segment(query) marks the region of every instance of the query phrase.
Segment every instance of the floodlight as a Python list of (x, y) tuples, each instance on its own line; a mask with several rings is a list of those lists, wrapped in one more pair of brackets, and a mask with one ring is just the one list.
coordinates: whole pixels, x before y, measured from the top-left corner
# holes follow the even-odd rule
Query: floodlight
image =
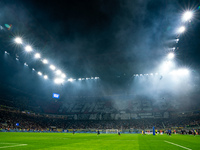
[(79, 78), (78, 81), (79, 79), (79, 81), (83, 79)]
[(91, 78), (86, 78), (86, 80), (89, 80)]
[(73, 79), (71, 78), (68, 79), (69, 82), (73, 82)]
[(192, 20), (193, 14), (191, 11), (187, 11), (183, 14), (182, 19), (182, 20), (186, 22), (186, 21), (190, 21), (191, 18)]
[(48, 60), (47, 59), (43, 59), (42, 61), (44, 64), (48, 64)]
[(44, 75), (44, 79), (48, 79), (48, 76), (46, 75)]
[(176, 43), (180, 42), (179, 41), (179, 39), (176, 39)]
[(82, 78), (82, 80), (85, 80), (85, 78)]
[(180, 69), (172, 71), (170, 74), (175, 75), (188, 75), (189, 74), (189, 70), (184, 68), (185, 69)]
[(64, 79), (60, 78), (56, 78), (54, 81), (54, 83), (59, 84), (63, 83), (64, 81)]
[(9, 55), (10, 54), (6, 51), (5, 50), (5, 54)]
[(36, 71), (34, 70), (36, 69), (32, 68), (33, 71)]
[(41, 58), (40, 54), (38, 53), (36, 53), (35, 56), (36, 59)]
[(140, 76), (143, 76), (141, 73)]
[(41, 72), (37, 72), (39, 73), (37, 74), (41, 76), (43, 74)]
[(175, 57), (174, 53), (169, 53), (168, 55), (168, 59), (173, 59)]
[(95, 79), (99, 79), (99, 77), (95, 77)]
[(53, 70), (57, 69), (56, 68), (54, 65), (50, 65), (50, 69)]
[(24, 65), (27, 66), (29, 65), (25, 62)]
[(150, 73), (151, 76), (153, 76), (153, 73)]
[(25, 49), (27, 52), (31, 52), (32, 51), (32, 47), (29, 45), (28, 44), (25, 48)]
[(188, 75), (189, 74), (189, 70), (187, 69), (180, 69), (176, 72), (178, 72), (178, 74), (183, 75)]
[(22, 39), (20, 37), (16, 37), (15, 40), (16, 43), (18, 44), (22, 44)]
[(178, 30), (179, 33), (183, 33), (185, 31), (185, 27), (183, 26), (181, 26)]
[(61, 75), (62, 78), (66, 78), (66, 76), (63, 72)]
[(60, 75), (62, 73), (61, 70), (57, 70), (56, 73), (58, 75)]
[(17, 61), (20, 59), (16, 58)]

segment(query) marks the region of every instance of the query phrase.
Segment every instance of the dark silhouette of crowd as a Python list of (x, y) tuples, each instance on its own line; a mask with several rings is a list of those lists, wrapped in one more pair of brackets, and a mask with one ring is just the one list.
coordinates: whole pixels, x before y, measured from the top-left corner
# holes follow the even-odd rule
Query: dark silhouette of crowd
[(147, 119), (143, 119), (121, 120), (76, 120), (68, 119), (67, 117), (53, 116), (44, 115), (20, 111), (18, 110), (13, 110), (0, 108), (0, 129), (16, 129), (37, 130), (41, 131), (46, 130), (50, 130), (52, 127), (66, 129), (152, 129), (153, 126), (158, 129), (170, 128), (175, 127), (187, 128), (188, 127), (199, 127), (200, 123), (200, 119), (199, 115), (187, 117), (177, 117), (169, 118)]

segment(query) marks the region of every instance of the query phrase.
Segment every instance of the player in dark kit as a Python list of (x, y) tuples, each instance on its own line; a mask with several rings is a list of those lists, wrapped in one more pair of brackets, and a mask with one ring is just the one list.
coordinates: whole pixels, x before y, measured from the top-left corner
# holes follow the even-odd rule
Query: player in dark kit
[(75, 134), (75, 129), (73, 129), (73, 134)]
[(119, 129), (118, 131), (118, 135), (121, 136)]
[(195, 137), (196, 133), (196, 129), (195, 131), (193, 127), (193, 134)]
[(97, 134), (98, 135), (100, 135), (100, 131), (98, 129)]
[(171, 135), (171, 130), (169, 128), (168, 133), (170, 137)]

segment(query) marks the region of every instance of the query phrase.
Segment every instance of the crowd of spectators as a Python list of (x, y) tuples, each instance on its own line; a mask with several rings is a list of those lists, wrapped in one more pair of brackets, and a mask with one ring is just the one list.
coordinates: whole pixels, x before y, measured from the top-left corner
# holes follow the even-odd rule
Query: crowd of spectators
[(170, 128), (175, 127), (180, 127), (184, 128), (191, 127), (199, 127), (200, 123), (200, 119), (199, 115), (195, 116), (185, 117), (161, 118), (153, 119), (143, 119), (121, 120), (70, 120), (67, 118), (52, 117), (48, 117), (45, 115), (41, 115), (32, 113), (28, 113), (15, 110), (10, 110), (0, 109), (0, 129), (16, 129), (37, 130), (45, 130), (49, 129), (50, 130), (52, 126), (57, 128), (68, 129), (152, 129), (153, 126), (158, 129)]

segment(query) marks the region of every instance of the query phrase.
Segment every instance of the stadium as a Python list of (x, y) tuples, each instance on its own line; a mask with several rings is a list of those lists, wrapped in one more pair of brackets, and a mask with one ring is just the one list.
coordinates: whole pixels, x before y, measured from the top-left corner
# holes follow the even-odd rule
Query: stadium
[(190, 150), (200, 150), (200, 53), (199, 49), (200, 37), (200, 0), (178, 0), (66, 0), (49, 1), (43, 0), (1, 0), (0, 5), (0, 124), (0, 149), (21, 150), (31, 149), (52, 150), (72, 149), (83, 150), (87, 149), (106, 150), (121, 150), (138, 149), (142, 150), (159, 149), (166, 150), (170, 149), (177, 150), (185, 149)]

